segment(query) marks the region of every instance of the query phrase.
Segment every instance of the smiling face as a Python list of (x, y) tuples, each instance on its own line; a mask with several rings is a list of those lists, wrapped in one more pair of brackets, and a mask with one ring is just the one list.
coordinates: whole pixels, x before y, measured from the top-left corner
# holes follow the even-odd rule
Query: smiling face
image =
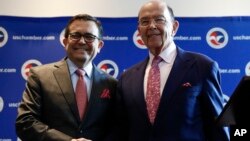
[[(90, 62), (92, 62), (92, 61), (103, 46), (103, 41), (98, 39), (97, 38), (92, 41), (94, 42), (87, 42), (83, 39), (88, 37), (84, 36), (86, 37), (80, 37), (80, 39), (79, 40), (75, 40), (74, 37), (75, 34), (86, 35), (93, 35), (97, 37), (99, 37), (99, 31), (97, 26), (95, 22), (91, 21), (79, 20), (75, 20), (70, 24), (69, 29), (70, 36), (69, 37), (64, 39), (63, 41), (68, 58), (76, 65), (79, 67), (83, 67)], [(72, 38), (71, 36), (72, 34)]]
[(157, 55), (159, 55), (166, 47), (170, 45), (171, 42), (173, 42), (173, 38), (175, 34), (177, 31), (179, 25), (178, 21), (175, 21), (169, 12), (167, 6), (164, 2), (158, 1), (151, 1), (142, 6), (138, 16), (139, 17), (139, 21), (138, 30), (144, 43), (148, 48), (152, 54)]

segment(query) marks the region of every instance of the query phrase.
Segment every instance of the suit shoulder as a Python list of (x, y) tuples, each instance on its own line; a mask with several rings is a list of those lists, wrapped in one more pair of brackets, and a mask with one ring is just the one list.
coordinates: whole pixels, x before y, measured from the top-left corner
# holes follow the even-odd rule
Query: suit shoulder
[(146, 62), (145, 63), (146, 60), (142, 61), (141, 61), (131, 66), (127, 69), (126, 68), (125, 72), (130, 72), (134, 70), (136, 70), (144, 65)]
[(203, 71), (201, 72), (209, 72), (210, 70), (217, 71), (219, 70), (219, 66), (218, 62), (214, 60), (210, 57), (204, 54), (195, 52), (187, 51), (186, 51), (185, 55), (189, 57), (187, 58), (190, 58), (195, 61), (197, 65), (200, 69), (201, 70)]
[(215, 62), (212, 58), (204, 54), (196, 52), (188, 51), (186, 51), (185, 56), (191, 57), (192, 58), (199, 62), (207, 62), (208, 63)]
[(135, 78), (139, 76), (137, 76), (138, 72), (137, 74), (138, 70), (140, 72), (146, 69), (147, 61), (147, 59), (143, 60), (145, 61), (141, 61), (127, 68), (120, 76), (120, 78), (124, 77), (123, 78), (127, 77), (132, 78), (130, 77)]
[(44, 64), (39, 66), (32, 67), (31, 69), (35, 71), (41, 71), (50, 69), (54, 68), (54, 67), (56, 63), (57, 62), (53, 62), (53, 63)]
[(41, 66), (36, 66), (31, 68), (30, 71), (34, 73), (39, 74), (45, 75), (50, 73), (51, 72), (52, 72), (58, 68), (61, 64), (66, 63), (64, 60), (64, 62), (62, 61), (57, 61), (59, 62), (54, 62), (46, 64), (40, 65)]

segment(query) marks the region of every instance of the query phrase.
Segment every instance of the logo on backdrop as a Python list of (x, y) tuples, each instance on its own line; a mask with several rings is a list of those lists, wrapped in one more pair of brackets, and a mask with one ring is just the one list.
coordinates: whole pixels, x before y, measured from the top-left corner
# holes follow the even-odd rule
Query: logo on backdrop
[(60, 34), (60, 37), (59, 37), (61, 45), (64, 47), (63, 41), (64, 37), (65, 30), (64, 28)]
[(136, 30), (133, 35), (133, 41), (136, 46), (141, 49), (146, 49), (145, 43), (144, 45), (142, 38), (141, 40), (140, 32), (139, 34), (138, 30)]
[(207, 34), (206, 36), (206, 40), (209, 46), (210, 46), (215, 49), (220, 49), (226, 46), (228, 42), (228, 36), (227, 32), (224, 29), (217, 27), (210, 29)]
[(109, 74), (115, 78), (117, 78), (119, 70), (117, 64), (114, 62), (110, 60), (104, 60), (100, 62), (97, 66), (99, 68)]
[(2, 111), (4, 106), (4, 102), (1, 96), (0, 97), (0, 113)]
[(8, 39), (8, 34), (6, 30), (2, 27), (0, 27), (0, 48), (4, 46), (6, 43)]
[(248, 62), (245, 68), (245, 72), (247, 76), (250, 76), (250, 62)]
[(30, 68), (37, 66), (43, 65), (42, 64), (40, 61), (32, 59), (33, 60), (29, 60), (25, 62), (22, 66), (21, 71), (22, 76), (26, 81), (29, 75), (29, 72)]

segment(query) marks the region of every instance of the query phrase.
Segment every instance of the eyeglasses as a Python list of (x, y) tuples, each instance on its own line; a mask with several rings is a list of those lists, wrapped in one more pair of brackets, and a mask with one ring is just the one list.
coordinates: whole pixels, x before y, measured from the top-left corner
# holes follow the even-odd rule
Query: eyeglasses
[(147, 18), (143, 18), (139, 20), (139, 25), (142, 26), (149, 26), (151, 23), (153, 21), (155, 25), (163, 25), (167, 22), (166, 21), (165, 17), (161, 16), (157, 17), (156, 17), (152, 19)]
[(90, 33), (88, 33), (82, 34), (78, 32), (73, 32), (75, 33), (69, 33), (69, 39), (73, 41), (78, 41), (83, 37), (85, 42), (87, 43), (91, 43), (94, 42), (95, 39), (99, 39), (97, 40), (101, 39), (96, 36)]

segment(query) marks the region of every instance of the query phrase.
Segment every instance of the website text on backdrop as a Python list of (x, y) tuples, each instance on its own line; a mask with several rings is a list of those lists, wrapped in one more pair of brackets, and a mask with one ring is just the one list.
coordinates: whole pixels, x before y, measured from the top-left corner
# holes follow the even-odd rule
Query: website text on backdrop
[[(65, 33), (63, 41), (67, 55), (63, 60), (49, 64), (31, 68), (29, 74), (21, 103), (18, 109), (18, 115), (16, 121), (16, 132), (19, 138), (24, 141), (90, 141), (103, 141), (106, 137), (112, 126), (113, 119), (114, 98), (116, 90), (117, 80), (107, 74), (98, 68), (92, 62), (93, 60), (100, 51), (104, 44), (102, 37), (103, 31), (101, 23), (95, 18), (87, 14), (80, 14), (71, 18), (65, 29)], [(78, 91), (83, 95), (78, 98)], [(85, 86), (85, 89), (80, 89)], [(80, 97), (80, 102), (77, 101)], [(83, 97), (85, 92), (85, 99)]]
[[(224, 102), (222, 90), (220, 86), (220, 74), (217, 62), (202, 54), (186, 51), (177, 46), (173, 40), (179, 26), (178, 22), (174, 17), (173, 11), (165, 2), (158, 0), (146, 2), (141, 8), (138, 15), (138, 30), (144, 43), (147, 47), (149, 51), (149, 56), (143, 61), (126, 70), (121, 76), (118, 81), (117, 106), (117, 118), (118, 126), (116, 132), (119, 141), (200, 141), (229, 141), (229, 133), (227, 129), (217, 126), (215, 120), (222, 110)], [(160, 58), (159, 65), (154, 63), (156, 58)]]

